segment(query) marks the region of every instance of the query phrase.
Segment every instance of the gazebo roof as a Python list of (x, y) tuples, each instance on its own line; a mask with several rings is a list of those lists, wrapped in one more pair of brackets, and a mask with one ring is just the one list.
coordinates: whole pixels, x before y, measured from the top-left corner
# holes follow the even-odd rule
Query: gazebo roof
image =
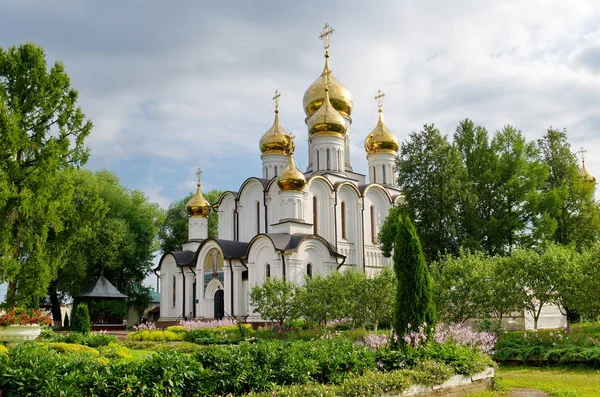
[(76, 297), (78, 298), (102, 298), (125, 299), (129, 297), (121, 293), (101, 274), (95, 284), (89, 287), (86, 291), (81, 294)]

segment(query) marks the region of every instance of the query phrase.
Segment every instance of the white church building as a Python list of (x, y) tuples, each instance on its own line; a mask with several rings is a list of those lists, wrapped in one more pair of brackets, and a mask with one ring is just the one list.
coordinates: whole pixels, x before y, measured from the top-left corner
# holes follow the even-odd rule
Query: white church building
[[(161, 289), (160, 320), (173, 320), (179, 318), (219, 318), (232, 316), (245, 318), (249, 321), (260, 321), (249, 302), (249, 289), (273, 276), (302, 284), (306, 276), (325, 275), (351, 267), (371, 275), (392, 262), (383, 256), (377, 242), (377, 234), (391, 206), (402, 197), (396, 182), (395, 161), (399, 147), (398, 140), (384, 124), (381, 100), (383, 93), (378, 93), (379, 118), (372, 132), (356, 137), (363, 140), (368, 166), (368, 176), (354, 172), (350, 163), (349, 142), (353, 103), (351, 93), (332, 75), (329, 63), (329, 35), (334, 31), (327, 26), (321, 36), (325, 44), (325, 64), (322, 74), (306, 90), (303, 100), (308, 142), (308, 168), (302, 172), (294, 164), (294, 137), (283, 129), (278, 118), (278, 92), (274, 93), (275, 111), (273, 125), (261, 138), (259, 144), (262, 162), (262, 175), (246, 179), (237, 191), (226, 191), (212, 208), (202, 195), (199, 175), (196, 195), (188, 202), (189, 224), (189, 240), (183, 244), (183, 250), (164, 253), (158, 267)], [(218, 238), (208, 238), (208, 215), (211, 210), (218, 211)]]

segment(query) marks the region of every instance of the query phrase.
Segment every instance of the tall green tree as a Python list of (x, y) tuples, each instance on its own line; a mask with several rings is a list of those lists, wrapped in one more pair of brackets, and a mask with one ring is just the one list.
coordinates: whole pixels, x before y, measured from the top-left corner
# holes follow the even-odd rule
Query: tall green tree
[(539, 214), (535, 221), (535, 238), (540, 241), (548, 240), (563, 245), (573, 244), (580, 249), (590, 246), (600, 237), (600, 211), (594, 197), (595, 185), (584, 179), (580, 174), (577, 160), (570, 147), (565, 130), (558, 130), (550, 128), (544, 136), (537, 142), (541, 155), (542, 160), (548, 169), (549, 173), (548, 177), (541, 189)]
[(250, 296), (251, 304), (255, 307), (255, 311), (259, 313), (262, 319), (268, 321), (276, 321), (281, 328), (286, 320), (293, 320), (297, 318), (300, 312), (300, 304), (297, 295), (301, 287), (294, 283), (278, 278), (271, 278), (260, 284), (255, 285), (250, 292)]
[(123, 293), (129, 296), (129, 303), (137, 307), (147, 302), (149, 290), (140, 287), (142, 282), (152, 269), (154, 256), (159, 247), (157, 236), (159, 225), (163, 222), (164, 213), (157, 204), (150, 203), (143, 193), (123, 187), (115, 175), (107, 171), (100, 171), (92, 175), (98, 186), (98, 196), (102, 201), (105, 213), (98, 226), (82, 241), (70, 251), (66, 264), (59, 272), (56, 280), (49, 291), (50, 296), (56, 293), (57, 299), (67, 296), (75, 296), (98, 278), (101, 272)]
[(408, 216), (402, 216), (398, 218), (393, 258), (394, 268), (397, 280), (397, 290), (394, 321), (394, 328), (398, 336), (404, 335), (411, 327), (417, 328), (425, 323), (429, 329), (435, 325), (436, 315), (429, 272), (421, 248), (420, 242), (413, 224)]
[(456, 148), (449, 143), (447, 138), (433, 125), (425, 125), (422, 131), (410, 134), (408, 141), (402, 143), (397, 166), (399, 175), (398, 183), (402, 190), (405, 197), (407, 211), (414, 223), (421, 239), (424, 254), (428, 260), (434, 260), (445, 253), (454, 254), (458, 252), (463, 237), (460, 223), (461, 217), (459, 209), (472, 199), (468, 188), (465, 169), (461, 162), (460, 155)]
[(65, 228), (63, 215), (71, 200), (73, 185), (69, 184), (61, 185), (60, 169), (82, 166), (87, 161), (88, 153), (83, 141), (90, 133), (92, 125), (77, 105), (78, 93), (71, 87), (69, 78), (62, 63), (56, 62), (48, 69), (43, 48), (30, 43), (18, 47), (0, 48), (0, 240), (0, 282), (9, 282), (8, 302), (35, 305), (46, 293), (49, 284), (62, 264), (63, 256), (50, 254), (47, 243), (50, 234), (60, 234)]
[[(188, 221), (189, 217), (186, 210), (187, 202), (193, 197), (195, 193), (191, 193), (179, 201), (171, 203), (166, 212), (166, 216), (164, 221), (160, 227), (159, 236), (162, 252), (166, 252), (180, 250), (182, 244), (188, 240)], [(208, 237), (218, 238), (218, 211), (211, 210), (208, 221)], [(203, 194), (205, 198), (211, 205), (217, 202), (223, 192), (219, 190), (212, 190)]]

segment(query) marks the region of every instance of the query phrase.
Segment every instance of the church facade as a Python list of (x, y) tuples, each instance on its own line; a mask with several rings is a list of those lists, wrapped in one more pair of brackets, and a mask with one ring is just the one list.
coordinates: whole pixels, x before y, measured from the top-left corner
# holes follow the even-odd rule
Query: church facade
[[(373, 275), (392, 262), (383, 257), (377, 241), (377, 234), (391, 206), (401, 199), (401, 193), (396, 183), (395, 161), (399, 146), (397, 139), (384, 123), (381, 100), (384, 94), (380, 91), (377, 96), (379, 116), (375, 128), (368, 134), (362, 135), (369, 170), (367, 176), (354, 172), (350, 163), (349, 147), (352, 105), (352, 95), (332, 74), (329, 62), (329, 37), (333, 31), (327, 25), (321, 36), (325, 44), (325, 64), (322, 74), (306, 90), (303, 100), (308, 134), (308, 168), (302, 173), (294, 163), (294, 137), (280, 126), (278, 104), (279, 92), (275, 92), (275, 110), (273, 125), (261, 138), (259, 144), (262, 162), (262, 175), (246, 179), (237, 191), (227, 191), (213, 207), (202, 196), (199, 173), (196, 195), (188, 202), (189, 226), (189, 240), (183, 244), (183, 250), (164, 253), (157, 268), (161, 287), (160, 318), (166, 320), (185, 318), (218, 319), (224, 317), (241, 317), (249, 321), (261, 321), (249, 302), (249, 293), (253, 285), (260, 284), (272, 276), (303, 284), (306, 277), (354, 269)], [(209, 211), (218, 211), (218, 238), (207, 238)]]

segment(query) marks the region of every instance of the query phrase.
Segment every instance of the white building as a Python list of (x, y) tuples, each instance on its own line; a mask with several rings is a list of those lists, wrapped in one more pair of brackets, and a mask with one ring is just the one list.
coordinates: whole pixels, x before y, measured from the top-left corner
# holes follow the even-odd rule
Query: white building
[[(355, 268), (372, 275), (391, 262), (379, 250), (376, 236), (390, 208), (400, 197), (394, 164), (398, 149), (398, 140), (384, 124), (381, 105), (382, 92), (378, 93), (379, 118), (375, 128), (369, 134), (358, 132), (358, 139), (364, 139), (369, 177), (353, 172), (349, 152), (352, 100), (350, 92), (332, 75), (329, 64), (328, 39), (333, 30), (327, 27), (321, 36), (325, 43), (325, 66), (320, 76), (306, 91), (303, 98), (308, 134), (308, 167), (303, 174), (294, 164), (294, 139), (280, 125), (278, 117), (278, 91), (275, 96), (275, 113), (273, 125), (261, 138), (259, 144), (262, 162), (262, 176), (248, 178), (237, 191), (225, 192), (213, 209), (201, 194), (199, 174), (197, 193), (188, 203), (189, 223), (189, 238), (181, 251), (164, 253), (159, 264), (161, 289), (160, 318), (166, 320), (180, 318), (220, 318), (224, 316), (247, 316), (248, 321), (260, 320), (250, 307), (248, 295), (252, 286), (263, 282), (269, 277), (276, 277), (303, 283), (305, 276), (324, 275), (347, 268)], [(207, 238), (207, 216), (212, 209), (219, 213), (218, 239)]]

